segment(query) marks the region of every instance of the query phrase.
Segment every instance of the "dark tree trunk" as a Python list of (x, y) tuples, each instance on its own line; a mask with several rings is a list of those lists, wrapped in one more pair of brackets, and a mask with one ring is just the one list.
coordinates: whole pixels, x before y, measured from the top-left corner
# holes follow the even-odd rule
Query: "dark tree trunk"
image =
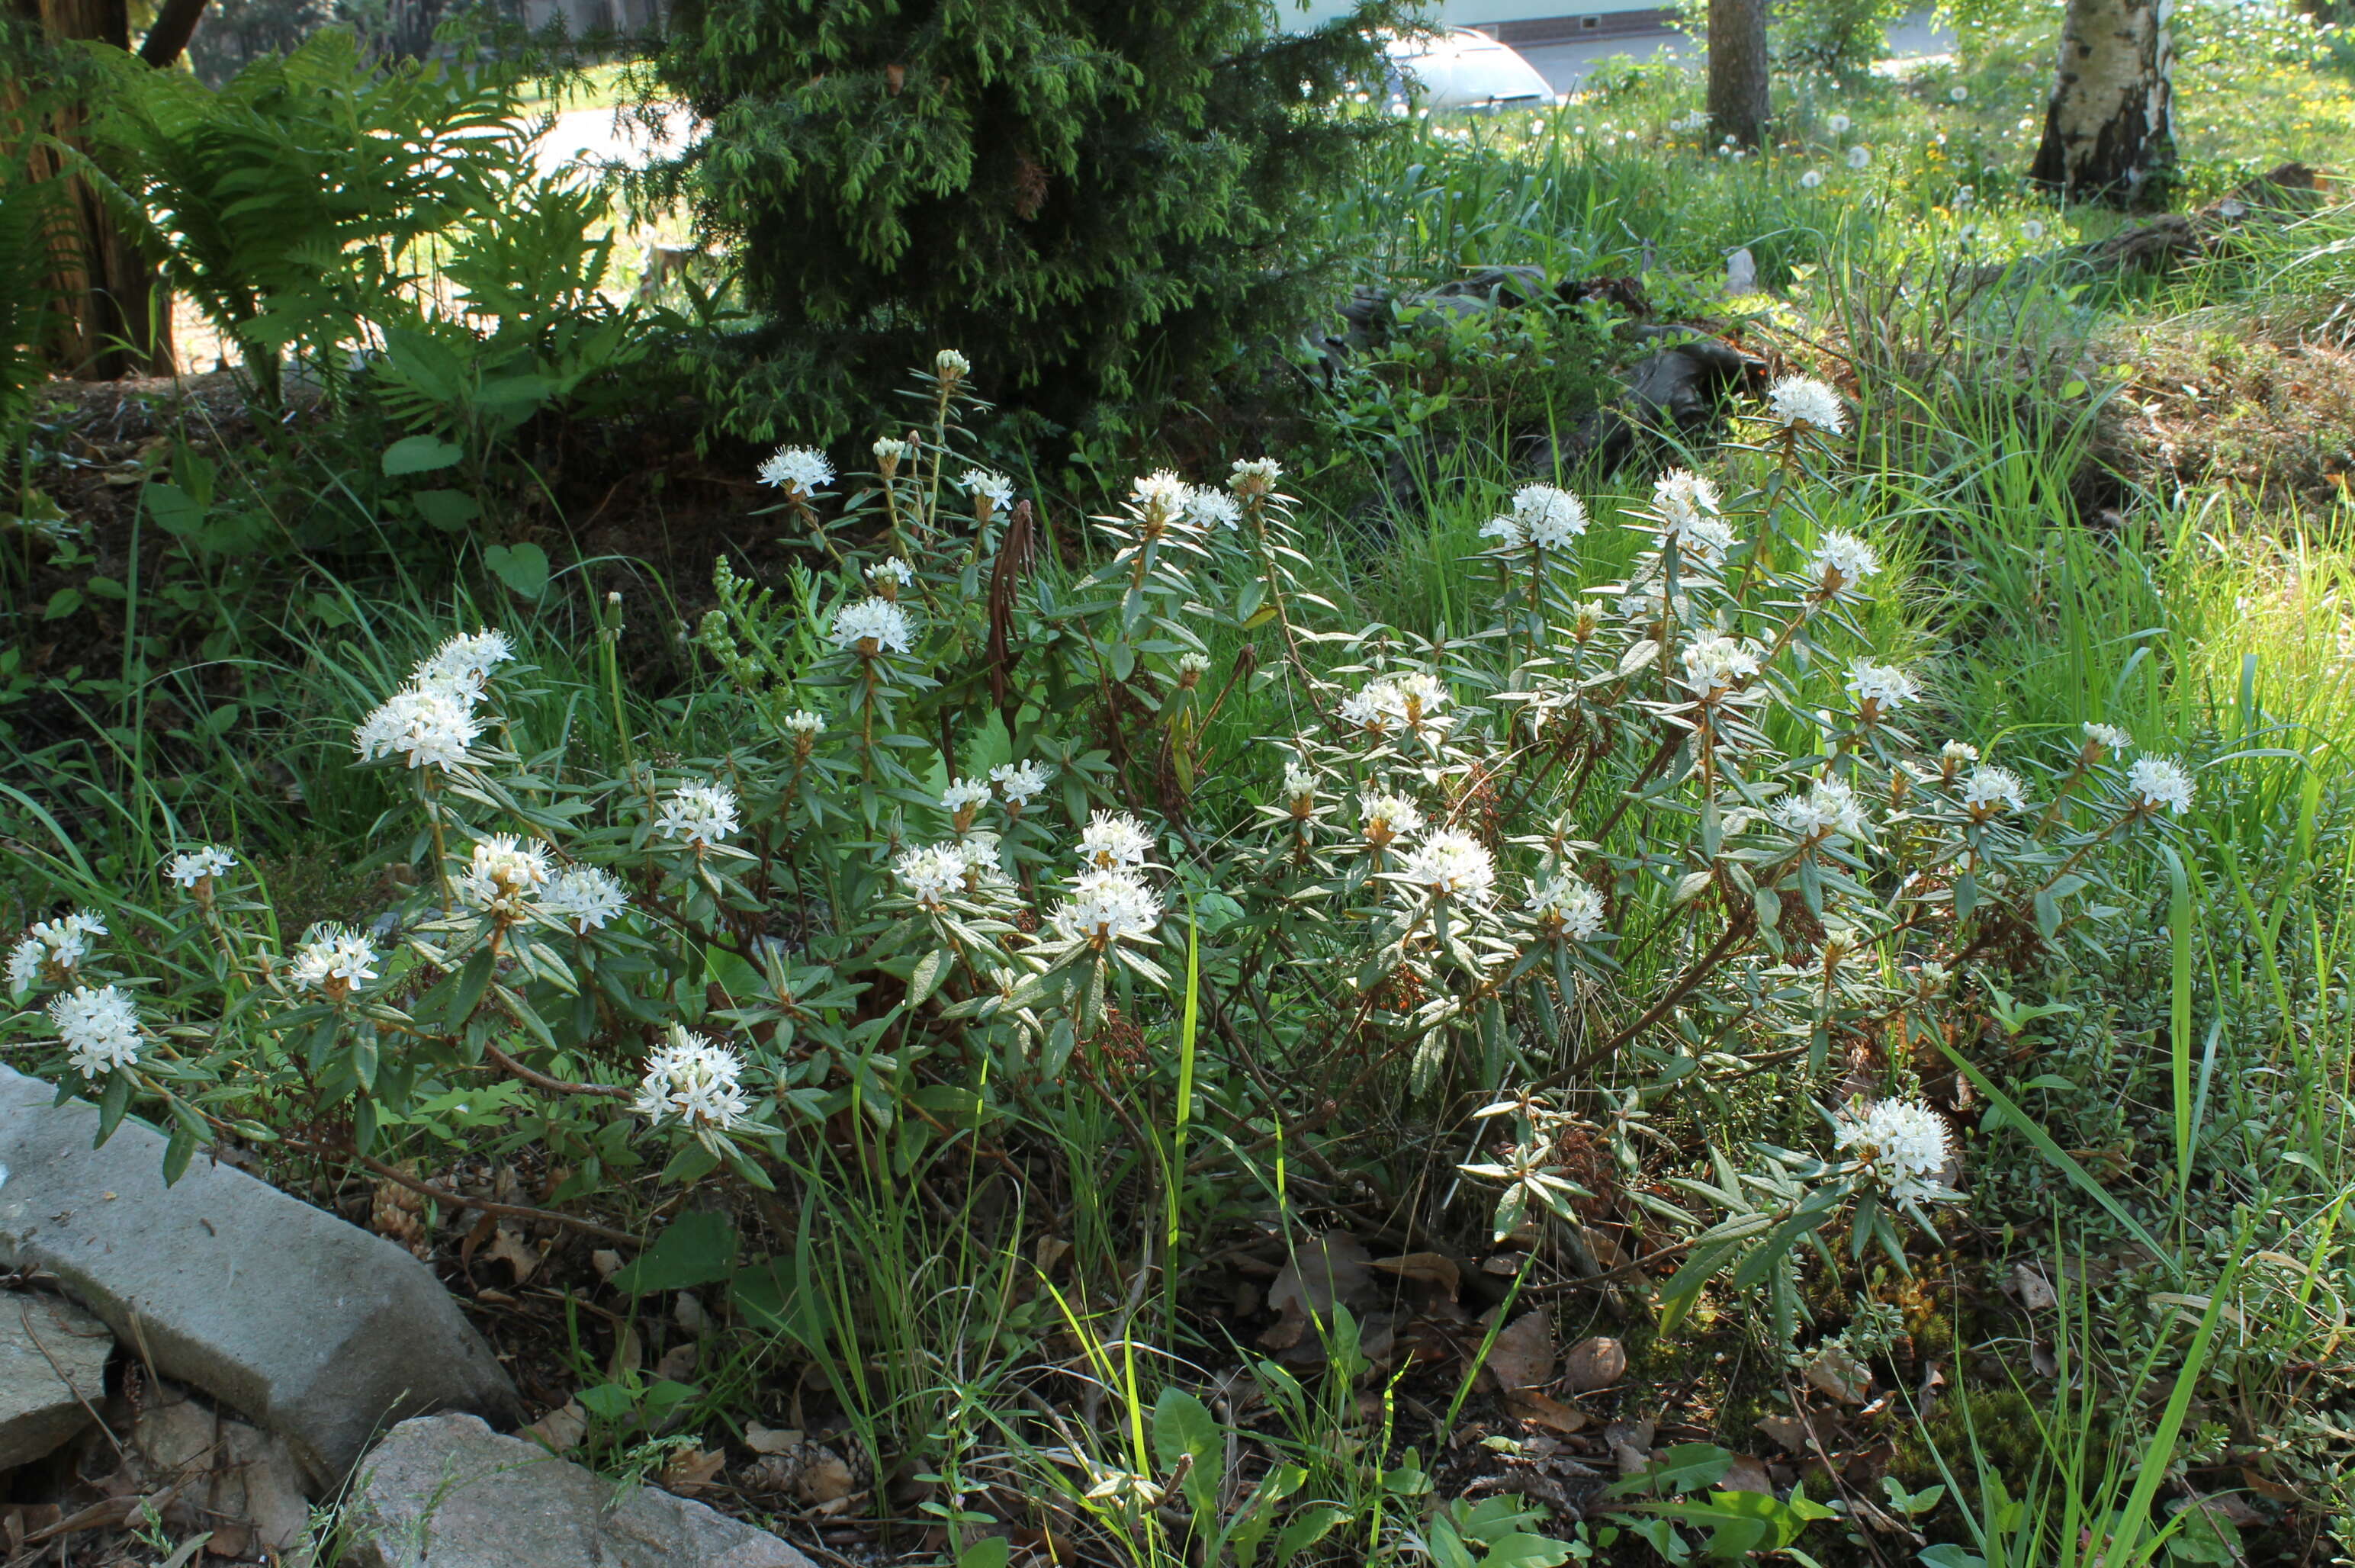
[(2030, 171), (2030, 181), (2070, 200), (2098, 200), (2122, 207), (2147, 207), (2162, 203), (2174, 182), (2175, 152), (2172, 135), (2172, 41), (2169, 31), (2169, 0), (2069, 0), (2061, 39), (2057, 75), (2040, 148)]
[(153, 68), (163, 69), (174, 65), (187, 47), (206, 8), (208, 0), (165, 0), (139, 50), (141, 59)]
[(1764, 0), (1710, 0), (1708, 21), (1708, 110), (1712, 132), (1721, 136), (1732, 135), (1739, 145), (1749, 149), (1760, 145), (1769, 112), (1769, 67)]
[[(64, 373), (104, 379), (142, 373), (169, 374), (173, 367), (168, 293), (160, 287), (155, 265), (86, 181), (65, 173), (57, 155), (37, 147), (28, 160), (33, 178), (64, 177), (77, 230), (76, 262), (54, 280), (69, 303), (65, 324), (49, 350), (53, 363)], [(11, 0), (15, 13), (58, 38), (94, 40), (129, 48), (128, 0)], [(46, 128), (60, 141), (80, 147), (87, 114), (77, 106), (58, 112)]]

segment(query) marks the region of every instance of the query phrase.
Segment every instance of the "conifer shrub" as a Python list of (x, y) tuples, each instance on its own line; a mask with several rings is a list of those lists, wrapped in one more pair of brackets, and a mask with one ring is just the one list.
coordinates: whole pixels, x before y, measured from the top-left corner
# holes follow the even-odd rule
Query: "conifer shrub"
[(758, 327), (738, 342), (745, 359), (714, 365), (713, 391), (728, 422), (761, 440), (783, 432), (829, 441), (879, 403), (898, 368), (951, 343), (1016, 400), (1066, 424), (1146, 383), (1183, 392), (1231, 359), (1238, 344), (1311, 320), (1315, 281), (1335, 259), (1316, 198), (1391, 122), (1353, 100), (1381, 63), (1373, 29), (1396, 24), (1397, 0), (1368, 0), (1351, 16), (1313, 33), (1288, 35), (1265, 0), (681, 0), (658, 71), (711, 128), (709, 137), (658, 176), (657, 186), (692, 198), (706, 229), (737, 246)]

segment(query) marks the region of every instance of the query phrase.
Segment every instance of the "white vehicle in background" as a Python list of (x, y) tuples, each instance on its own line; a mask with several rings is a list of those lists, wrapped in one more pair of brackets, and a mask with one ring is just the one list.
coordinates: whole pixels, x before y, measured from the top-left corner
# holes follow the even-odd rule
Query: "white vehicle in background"
[(1531, 106), (1551, 102), (1555, 96), (1548, 81), (1515, 48), (1487, 34), (1465, 27), (1447, 27), (1390, 39), (1385, 45), (1391, 80), (1388, 84), (1391, 101), (1435, 111)]

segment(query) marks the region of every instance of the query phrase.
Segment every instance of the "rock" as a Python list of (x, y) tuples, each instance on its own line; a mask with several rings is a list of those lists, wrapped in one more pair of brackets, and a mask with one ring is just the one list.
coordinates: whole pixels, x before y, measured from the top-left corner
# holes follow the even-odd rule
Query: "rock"
[(783, 1541), (697, 1503), (648, 1488), (623, 1488), (520, 1439), (500, 1436), (473, 1416), (454, 1413), (404, 1420), (362, 1461), (345, 1523), (350, 1568), (815, 1568), (808, 1558)]
[(132, 1425), (130, 1439), (150, 1491), (170, 1493), (176, 1500), (165, 1510), (168, 1523), (211, 1530), (223, 1555), (241, 1555), (256, 1545), (283, 1554), (308, 1545), (311, 1508), (300, 1467), (284, 1439), (220, 1415), (164, 1380), (157, 1380)]
[(399, 1248), (233, 1168), (198, 1159), (173, 1187), (161, 1179), (165, 1137), (140, 1122), (126, 1120), (102, 1147), (91, 1147), (100, 1113), (85, 1102), (56, 1106), (48, 1085), (0, 1067), (0, 1264), (47, 1270), (159, 1371), (194, 1385), (283, 1437), (314, 1488), (332, 1491), (379, 1431), (408, 1415), (454, 1406), (509, 1422), (521, 1416), (511, 1381), (431, 1272)]
[(114, 1342), (103, 1324), (69, 1302), (46, 1292), (0, 1293), (0, 1470), (25, 1464), (54, 1451), (93, 1423), (93, 1408), (104, 1399), (103, 1372)]
[(1567, 1383), (1573, 1394), (1593, 1392), (1616, 1384), (1625, 1373), (1627, 1360), (1624, 1346), (1614, 1338), (1597, 1336), (1582, 1340), (1569, 1352), (1564, 1368)]

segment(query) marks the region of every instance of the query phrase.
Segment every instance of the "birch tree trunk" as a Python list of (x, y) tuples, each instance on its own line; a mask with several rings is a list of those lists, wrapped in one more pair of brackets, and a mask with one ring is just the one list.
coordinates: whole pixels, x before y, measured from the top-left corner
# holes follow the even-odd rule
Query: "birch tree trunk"
[(1766, 30), (1765, 0), (1710, 0), (1707, 43), (1708, 72), (1707, 107), (1712, 130), (1721, 136), (1730, 134), (1744, 148), (1759, 146), (1769, 111), (1769, 66)]
[(2172, 92), (2173, 43), (2169, 30), (2171, 0), (2069, 0), (2062, 34), (2057, 74), (2040, 148), (2030, 172), (2031, 181), (2071, 200), (2098, 200), (2122, 207), (2153, 206), (2163, 200), (2173, 181)]

